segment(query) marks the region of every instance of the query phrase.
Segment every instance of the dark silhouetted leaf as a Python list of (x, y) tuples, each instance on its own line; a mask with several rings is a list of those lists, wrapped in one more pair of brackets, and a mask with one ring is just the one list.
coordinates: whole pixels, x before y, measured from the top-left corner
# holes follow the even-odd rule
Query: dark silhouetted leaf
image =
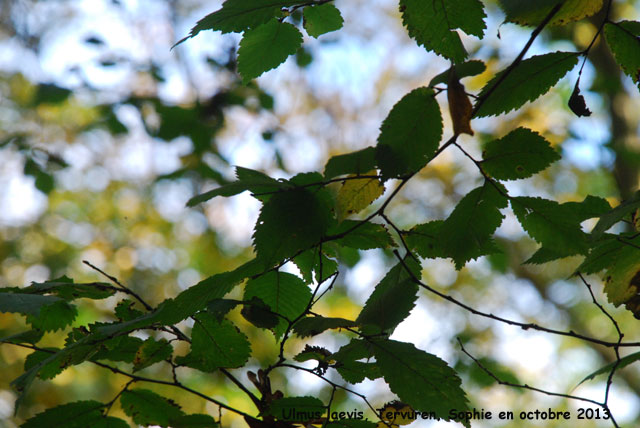
[(616, 23), (606, 23), (604, 27), (604, 34), (608, 45), (614, 55), (616, 61), (621, 67), (624, 73), (631, 77), (634, 83), (640, 88), (640, 22), (634, 21), (624, 21)]
[[(418, 287), (413, 278), (421, 278), (421, 269), (418, 263), (410, 258), (406, 258), (403, 264), (399, 263), (390, 270), (375, 288), (356, 320), (360, 326), (372, 325), (377, 327), (380, 331), (389, 332), (393, 331), (397, 325), (407, 318), (414, 306), (417, 298)], [(411, 270), (412, 275), (407, 272), (407, 268)]]
[(26, 343), (35, 344), (40, 341), (44, 334), (44, 332), (37, 330), (29, 330), (27, 331), (11, 335), (0, 339), (0, 343), (11, 343), (15, 344)]
[(324, 235), (331, 222), (331, 215), (330, 206), (325, 196), (326, 189), (315, 191), (309, 188), (299, 188), (290, 191), (275, 193), (269, 200), (264, 203), (257, 221), (253, 237), (258, 258), (263, 262), (265, 267), (270, 267), (287, 258), (294, 256), (297, 252), (311, 247), (319, 242)]
[(341, 175), (362, 175), (366, 172), (370, 171), (375, 168), (375, 147), (367, 147), (367, 148), (347, 154), (334, 156), (329, 159), (325, 167), (324, 175), (327, 180)]
[(517, 197), (510, 200), (513, 211), (524, 229), (530, 236), (545, 247), (552, 248), (560, 255), (566, 256), (586, 253), (588, 249), (586, 234), (581, 230), (579, 217), (572, 207), (549, 200), (540, 198), (522, 197)]
[(141, 370), (156, 363), (170, 358), (173, 352), (173, 348), (169, 342), (165, 339), (156, 340), (152, 338), (147, 338), (137, 350), (133, 359), (133, 365), (134, 371)]
[(130, 363), (134, 361), (135, 356), (144, 342), (142, 339), (130, 336), (118, 336), (105, 341), (96, 346), (96, 353), (92, 357), (93, 360), (103, 360), (118, 361)]
[(262, 272), (261, 264), (254, 259), (240, 266), (233, 271), (217, 274), (210, 277), (189, 288), (178, 295), (175, 299), (166, 301), (155, 316), (166, 325), (174, 324), (184, 319), (205, 308), (212, 300), (222, 298), (239, 283), (249, 277)]
[[(286, 397), (275, 400), (269, 406), (266, 413), (274, 417), (279, 420), (305, 422), (320, 418), (325, 412), (325, 406), (322, 401), (314, 397), (306, 396), (304, 397)], [(306, 417), (300, 418), (295, 415), (306, 415)]]
[(434, 1), (429, 3), (419, 0), (400, 0), (400, 8), (404, 24), (408, 31), (409, 35), (425, 48), (457, 63), (461, 62), (467, 57), (467, 53), (463, 45), (459, 35), (455, 29), (462, 29), (465, 33), (482, 38), (486, 27), (484, 21), (485, 15), (482, 3), (478, 0)]
[(247, 337), (230, 322), (226, 320), (219, 322), (210, 314), (205, 311), (194, 316), (195, 321), (192, 332), (191, 352), (183, 357), (178, 357), (174, 360), (177, 364), (184, 365), (206, 372), (212, 372), (220, 368), (235, 368), (243, 366), (248, 360), (251, 354), (251, 348)]
[(238, 300), (224, 299), (214, 299), (208, 303), (207, 307), (207, 311), (215, 317), (218, 322), (222, 321), (226, 315), (238, 305), (242, 303), (242, 302)]
[(405, 240), (408, 246), (422, 258), (446, 258), (447, 256), (438, 239), (440, 229), (444, 221), (440, 220), (436, 220), (427, 223), (414, 226), (412, 229), (405, 233)]
[(72, 279), (64, 276), (56, 279), (39, 283), (34, 282), (28, 287), (24, 288), (24, 292), (42, 294), (49, 293), (54, 294), (66, 300), (72, 300), (78, 298), (103, 299), (111, 296), (115, 294), (117, 290), (109, 284), (100, 282), (90, 283), (81, 283), (75, 284)]
[(434, 412), (436, 416), (445, 420), (450, 420), (450, 412), (453, 408), (458, 412), (467, 410), (467, 399), (461, 387), (461, 381), (457, 374), (447, 363), (436, 356), (416, 348), (413, 344), (389, 340), (381, 340), (373, 343), (373, 348), (376, 359), (385, 380), (389, 385), (390, 389), (404, 402), (419, 411)]
[(42, 83), (37, 86), (37, 90), (35, 96), (33, 100), (33, 104), (37, 105), (45, 103), (56, 104), (64, 102), (71, 95), (72, 91), (69, 89), (58, 86), (54, 84)]
[(542, 136), (535, 132), (526, 128), (518, 128), (500, 139), (491, 141), (484, 146), (482, 168), (493, 177), (500, 180), (512, 180), (526, 178), (544, 169), (554, 162), (560, 159), (559, 155)]
[[(534, 56), (521, 62), (502, 80), (502, 76), (505, 70), (500, 72), (486, 84), (479, 95), (476, 105), (476, 116), (481, 117), (498, 115), (519, 108), (527, 102), (532, 101), (545, 94), (569, 71), (577, 64), (578, 54), (571, 52), (554, 52), (542, 55)], [(493, 87), (500, 82), (494, 91)]]
[(226, 0), (223, 5), (222, 8), (206, 16), (198, 22), (196, 26), (192, 28), (189, 36), (177, 43), (179, 44), (189, 38), (197, 35), (200, 31), (207, 30), (217, 30), (223, 33), (234, 32), (241, 32), (248, 29), (254, 28), (265, 23), (275, 17), (281, 17), (283, 8), (306, 3), (304, 0), (275, 0), (266, 2), (263, 0)]
[(63, 300), (41, 307), (39, 313), (36, 315), (32, 314), (28, 315), (26, 321), (36, 329), (47, 331), (53, 331), (64, 328), (72, 323), (78, 314), (77, 307)]
[(587, 381), (595, 378), (600, 375), (606, 374), (606, 375), (610, 374), (615, 367), (616, 371), (621, 369), (639, 360), (640, 360), (640, 352), (636, 352), (621, 358), (620, 361), (615, 361), (606, 365), (595, 371), (590, 374), (580, 381), (577, 386), (578, 386)]
[(244, 300), (248, 301), (253, 297), (258, 297), (270, 308), (273, 313), (281, 315), (278, 325), (274, 329), (275, 336), (279, 338), (284, 334), (288, 324), (285, 320), (292, 321), (303, 313), (310, 301), (312, 296), (310, 288), (298, 277), (292, 274), (282, 272), (272, 271), (255, 279), (249, 280), (245, 287)]
[[(337, 239), (335, 243), (345, 246), (363, 250), (378, 248), (390, 248), (395, 247), (395, 243), (384, 225), (369, 222), (365, 222), (341, 238)], [(351, 230), (354, 226), (361, 222), (350, 220), (345, 220), (335, 229), (330, 231), (330, 235), (336, 235), (346, 231)]]
[(580, 92), (579, 83), (579, 79), (575, 83), (574, 89), (570, 98), (568, 102), (568, 106), (574, 114), (579, 117), (584, 116), (590, 116), (592, 113), (587, 107), (584, 97)]
[(466, 262), (480, 256), (500, 251), (493, 242), (492, 235), (500, 225), (504, 217), (499, 210), (507, 206), (507, 198), (496, 187), (501, 185), (486, 181), (484, 185), (471, 191), (461, 200), (447, 219), (440, 225), (436, 239), (437, 244), (447, 256), (453, 259), (457, 269), (461, 269)]
[(640, 192), (636, 192), (631, 198), (623, 202), (608, 212), (601, 215), (600, 219), (592, 231), (593, 239), (600, 239), (606, 231), (625, 217), (630, 215), (638, 209), (640, 208)]
[(252, 324), (259, 328), (272, 329), (276, 327), (280, 321), (280, 319), (277, 314), (272, 311), (270, 307), (259, 298), (254, 295), (251, 299), (244, 303), (241, 313), (244, 318)]
[(184, 414), (178, 405), (171, 400), (165, 398), (152, 391), (144, 389), (137, 389), (133, 390), (127, 390), (122, 393), (120, 397), (120, 403), (123, 410), (127, 415), (131, 417), (136, 424), (147, 426), (148, 425), (159, 425), (165, 427), (170, 426), (172, 420), (179, 418)]
[(274, 192), (281, 190), (289, 189), (293, 186), (285, 182), (276, 180), (260, 172), (241, 167), (237, 167), (236, 172), (238, 179), (237, 181), (223, 185), (217, 188), (195, 196), (187, 202), (187, 206), (193, 206), (218, 196), (222, 196), (227, 197), (236, 195), (248, 190), (254, 193), (265, 193)]
[(294, 326), (294, 332), (301, 337), (308, 337), (317, 335), (329, 329), (337, 329), (347, 327), (353, 327), (357, 325), (355, 322), (342, 318), (328, 318), (320, 316), (315, 317), (305, 317), (298, 321)]
[(442, 135), (443, 128), (442, 119), (439, 107), (434, 97), (434, 93), (431, 89), (423, 87), (414, 90), (402, 98), (392, 109), (387, 118), (383, 121), (376, 149), (376, 160), (385, 178), (392, 178), (414, 173), (423, 168), (429, 161), (436, 151)]
[(323, 282), (337, 271), (338, 265), (334, 259), (327, 257), (327, 253), (324, 251), (327, 247), (323, 245), (323, 250), (320, 255), (319, 256), (320, 247), (315, 247), (304, 252), (294, 258), (294, 262), (299, 269), (305, 282), (309, 283), (313, 281), (314, 279), (319, 282)]
[(79, 401), (61, 405), (46, 410), (27, 420), (21, 427), (28, 428), (56, 427), (65, 428), (83, 428), (96, 426), (104, 417), (103, 412), (104, 404), (96, 401)]

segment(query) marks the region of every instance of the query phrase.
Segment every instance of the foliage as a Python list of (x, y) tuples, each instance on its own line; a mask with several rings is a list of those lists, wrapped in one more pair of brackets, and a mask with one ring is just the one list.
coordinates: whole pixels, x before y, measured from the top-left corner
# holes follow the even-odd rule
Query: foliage
[[(618, 323), (597, 300), (583, 274), (602, 274), (606, 299), (616, 307), (623, 305), (640, 319), (640, 290), (637, 221), (640, 204), (638, 194), (612, 208), (608, 200), (594, 194), (571, 202), (542, 193), (529, 195), (526, 183), (560, 167), (561, 153), (553, 139), (525, 125), (471, 128), (471, 120), (521, 111), (527, 103), (553, 92), (566, 99), (577, 116), (587, 115), (584, 97), (576, 107), (579, 77), (593, 45), (604, 40), (622, 71), (638, 85), (640, 22), (613, 20), (608, 2), (499, 1), (508, 22), (535, 27), (520, 54), (504, 67), (481, 60), (478, 51), (467, 50), (458, 29), (481, 40), (485, 35), (488, 6), (479, 0), (421, 2), (417, 0), (400, 0), (399, 9), (406, 32), (417, 44), (451, 62), (450, 67), (400, 98), (381, 122), (376, 145), (330, 157), (323, 172), (305, 172), (277, 179), (257, 170), (236, 166), (236, 179), (230, 182), (206, 160), (224, 158), (211, 143), (223, 126), (227, 107), (235, 106), (262, 111), (273, 110), (273, 99), (254, 80), (303, 50), (304, 30), (313, 40), (341, 29), (345, 21), (338, 7), (330, 1), (225, 0), (220, 9), (202, 18), (179, 44), (207, 30), (241, 34), (236, 56), (221, 68), (237, 70), (224, 92), (191, 107), (167, 105), (159, 98), (133, 95), (122, 103), (140, 112), (150, 135), (167, 141), (188, 136), (194, 148), (178, 170), (161, 178), (171, 181), (189, 177), (197, 184), (216, 182), (216, 187), (188, 199), (187, 206), (194, 207), (219, 197), (235, 197), (248, 191), (260, 207), (252, 237), (253, 254), (173, 295), (157, 302), (89, 264), (111, 282), (75, 282), (66, 276), (25, 286), (0, 289), (0, 311), (25, 316), (26, 328), (1, 340), (2, 346), (19, 346), (32, 352), (24, 358), (24, 371), (12, 384), (17, 393), (16, 412), (28, 397), (36, 379), (51, 380), (79, 364), (95, 365), (129, 380), (110, 401), (83, 400), (58, 405), (30, 417), (23, 426), (128, 426), (128, 421), (108, 415), (115, 402), (130, 421), (141, 426), (222, 427), (222, 412), (240, 415), (251, 428), (310, 426), (345, 427), (376, 426), (362, 416), (332, 417), (337, 393), (352, 393), (370, 407), (365, 418), (385, 424), (383, 416), (352, 385), (381, 378), (398, 399), (391, 408), (434, 413), (437, 418), (470, 426), (470, 421), (455, 416), (472, 408), (475, 400), (463, 388), (462, 365), (452, 366), (429, 348), (390, 338), (416, 307), (421, 291), (489, 320), (581, 340), (614, 350), (616, 360), (587, 376), (584, 381), (609, 373), (604, 401), (588, 400), (609, 414), (611, 382), (618, 369), (638, 361), (638, 352), (622, 358), (619, 349), (639, 344), (625, 341)], [(582, 279), (593, 297), (593, 304), (609, 317), (619, 337), (617, 341), (504, 318), (478, 309), (424, 280), (423, 262), (450, 258), (459, 273), (483, 256), (494, 265), (505, 249), (499, 229), (508, 217), (539, 247), (526, 263), (543, 264), (575, 256), (582, 262), (572, 277)], [(389, 213), (401, 190), (440, 167), (438, 163), (446, 155), (460, 155), (473, 168), (471, 185), (460, 189), (454, 208), (428, 221), (403, 224)], [(364, 304), (348, 314), (331, 313), (326, 302), (340, 291), (336, 284), (341, 273), (357, 263), (364, 250), (381, 250), (394, 262), (369, 293)], [(548, 26), (567, 26), (599, 13), (593, 39), (584, 50), (547, 52), (526, 57), (529, 47)], [(316, 376), (332, 388), (330, 396), (292, 396), (277, 384), (276, 373), (285, 370)], [(36, 162), (24, 142), (26, 137), (17, 133), (4, 140), (26, 154), (24, 173), (34, 177), (35, 186), (45, 193), (53, 192), (52, 155)], [(184, 384), (183, 374), (203, 372), (212, 383), (225, 381), (255, 407), (249, 412), (234, 399), (224, 399)], [(102, 128), (115, 135), (130, 132), (115, 113), (116, 105), (100, 105), (77, 129)], [(474, 359), (459, 340), (463, 350), (486, 375), (478, 383), (496, 383), (534, 390), (491, 359)], [(73, 91), (51, 84), (33, 86), (24, 109), (68, 103)], [(137, 388), (137, 382), (170, 388), (216, 405), (220, 414), (192, 413), (165, 391)], [(81, 304), (106, 299), (111, 306), (104, 315), (78, 321)], [(553, 88), (582, 61), (572, 96)], [(460, 78), (485, 79), (473, 105)], [(478, 135), (484, 144), (479, 156), (467, 147), (460, 134)], [(253, 358), (263, 350), (255, 336), (267, 332), (274, 347), (266, 358)], [(341, 339), (325, 347), (310, 344), (323, 333)], [(447, 90), (450, 121), (443, 117), (438, 95)], [(254, 389), (246, 387), (235, 369), (246, 370)], [(50, 346), (52, 334), (66, 335), (56, 347)], [(564, 398), (583, 399), (563, 393)]]

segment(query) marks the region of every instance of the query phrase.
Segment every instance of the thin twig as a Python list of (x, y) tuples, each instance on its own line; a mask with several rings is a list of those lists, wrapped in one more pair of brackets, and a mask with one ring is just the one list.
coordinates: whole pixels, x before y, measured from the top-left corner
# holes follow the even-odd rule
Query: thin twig
[(121, 283), (117, 278), (108, 274), (88, 261), (86, 260), (81, 261), (94, 270), (98, 272), (107, 278), (114, 283), (119, 287), (121, 292), (128, 294), (132, 296), (142, 304), (148, 311), (152, 311), (153, 307), (150, 305), (135, 292)]
[(640, 346), (640, 342), (621, 343), (605, 341), (577, 333), (571, 330), (567, 331), (558, 330), (544, 327), (534, 323), (524, 323), (497, 316), (493, 314), (480, 311), (458, 300), (431, 287), (424, 283), (413, 274), (397, 251), (393, 253), (403, 266), (413, 281), (421, 287), (434, 294), (460, 307), (473, 314), (498, 321), (506, 324), (519, 327), (525, 330), (531, 329), (557, 335), (571, 337), (607, 347), (636, 347)]

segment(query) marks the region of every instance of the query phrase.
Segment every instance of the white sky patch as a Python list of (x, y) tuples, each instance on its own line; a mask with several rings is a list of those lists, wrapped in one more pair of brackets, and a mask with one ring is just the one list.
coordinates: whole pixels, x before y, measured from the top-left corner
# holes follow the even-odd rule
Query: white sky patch
[(34, 178), (29, 176), (24, 176), (20, 173), (15, 171), (9, 176), (4, 175), (0, 176), (0, 218), (0, 223), (9, 226), (19, 226), (34, 222), (45, 211), (48, 202), (47, 197), (36, 189), (34, 184), (35, 182)]

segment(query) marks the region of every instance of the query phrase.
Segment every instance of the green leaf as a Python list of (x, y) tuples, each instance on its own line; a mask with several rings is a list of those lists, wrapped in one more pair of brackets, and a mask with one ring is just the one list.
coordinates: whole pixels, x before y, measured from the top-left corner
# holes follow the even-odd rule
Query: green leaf
[(431, 89), (423, 87), (414, 90), (402, 98), (393, 108), (382, 124), (376, 148), (376, 159), (384, 177), (389, 178), (398, 177), (414, 173), (423, 168), (435, 153), (442, 136), (443, 127), (442, 118), (438, 104)]
[(96, 401), (81, 401), (60, 405), (46, 410), (29, 419), (21, 426), (24, 428), (40, 428), (50, 426), (50, 427), (71, 428), (80, 428), (93, 427), (105, 417), (103, 414), (104, 404)]
[[(634, 303), (633, 300), (637, 299), (639, 288), (638, 280), (640, 269), (640, 261), (638, 248), (632, 245), (624, 245), (616, 254), (615, 259), (611, 259), (611, 263), (608, 267), (604, 277), (605, 281), (604, 290), (607, 295), (608, 301), (616, 306), (623, 304)], [(635, 315), (639, 310), (634, 307), (628, 307)]]
[(254, 259), (231, 271), (214, 275), (204, 280), (182, 292), (174, 299), (165, 301), (159, 311), (157, 316), (158, 320), (167, 325), (175, 324), (199, 311), (203, 309), (213, 300), (222, 298), (235, 287), (238, 283), (251, 276), (256, 275), (262, 271), (261, 263)]
[(620, 361), (615, 361), (606, 365), (595, 371), (590, 374), (580, 381), (577, 386), (600, 375), (605, 374), (610, 374), (615, 365), (616, 371), (621, 369), (639, 360), (640, 360), (640, 352), (636, 352), (620, 359)]
[(158, 362), (166, 360), (170, 358), (173, 352), (173, 348), (169, 342), (165, 339), (161, 339), (158, 341), (150, 337), (142, 343), (142, 344), (137, 350), (133, 359), (133, 366), (134, 372), (141, 370)]
[[(460, 79), (466, 77), (474, 76), (483, 73), (486, 69), (486, 65), (481, 60), (471, 60), (455, 65), (454, 67), (456, 76)], [(448, 69), (432, 78), (429, 84), (429, 88), (440, 84), (448, 84), (450, 76), (450, 69)]]
[(23, 289), (25, 293), (50, 294), (54, 294), (66, 300), (71, 300), (79, 298), (102, 299), (112, 296), (116, 293), (116, 289), (109, 284), (100, 282), (88, 283), (81, 283), (75, 284), (72, 279), (64, 276), (53, 280), (40, 283), (33, 282), (30, 286)]
[(323, 246), (323, 250), (319, 256), (320, 246), (318, 246), (305, 251), (294, 258), (294, 262), (301, 272), (304, 281), (308, 283), (312, 282), (314, 278), (318, 282), (322, 282), (326, 280), (338, 270), (338, 263), (333, 259), (328, 258), (324, 250), (327, 246)]
[[(383, 183), (378, 178), (363, 178), (361, 179), (351, 179), (344, 182), (338, 192), (336, 206), (336, 213), (338, 221), (343, 221), (347, 216), (358, 213), (370, 205), (384, 193), (385, 188)], [(371, 173), (376, 174), (374, 169)]]
[(130, 428), (129, 424), (125, 421), (121, 419), (111, 416), (107, 416), (95, 422), (90, 426), (93, 428)]
[(438, 1), (433, 1), (428, 4), (421, 0), (400, 0), (400, 9), (404, 24), (408, 31), (409, 35), (428, 50), (436, 53), (459, 64), (468, 56), (458, 33), (454, 29), (462, 29), (465, 33), (482, 38), (486, 27), (484, 21), (485, 15), (482, 3), (478, 0)]
[[(499, 3), (506, 16), (505, 21), (530, 26), (538, 26), (557, 4), (560, 3), (560, 0), (538, 0), (534, 1), (526, 0), (500, 0)], [(594, 15), (602, 8), (603, 0), (567, 0), (549, 22), (546, 26), (562, 25)]]
[(266, 412), (267, 414), (272, 416), (279, 420), (305, 422), (320, 418), (324, 413), (326, 408), (322, 401), (314, 397), (307, 396), (303, 397), (286, 397), (275, 400), (271, 402)]
[(466, 262), (480, 256), (500, 251), (493, 242), (492, 235), (500, 225), (504, 217), (499, 210), (507, 206), (507, 198), (495, 187), (500, 185), (486, 180), (484, 185), (469, 192), (458, 204), (450, 215), (439, 227), (436, 239), (437, 244), (447, 256), (453, 258), (457, 269), (461, 269)]
[(117, 318), (122, 321), (130, 321), (139, 317), (143, 315), (143, 312), (133, 308), (135, 302), (129, 299), (125, 299), (117, 303), (114, 312)]
[(170, 422), (174, 419), (181, 418), (184, 414), (178, 405), (171, 400), (165, 398), (152, 391), (144, 389), (137, 389), (133, 390), (126, 390), (121, 394), (120, 399), (121, 406), (124, 412), (133, 419), (136, 424), (147, 426), (148, 425), (159, 425), (165, 427), (170, 426)]
[(329, 159), (325, 167), (324, 175), (327, 180), (341, 175), (361, 175), (375, 168), (376, 165), (375, 156), (376, 151), (374, 147), (369, 147), (348, 154), (334, 156)]
[(447, 256), (438, 239), (441, 227), (444, 222), (441, 220), (438, 220), (414, 226), (412, 229), (405, 233), (405, 243), (422, 258), (446, 258)]
[[(360, 326), (372, 325), (377, 327), (380, 331), (389, 332), (394, 330), (397, 325), (407, 318), (414, 306), (417, 298), (418, 285), (414, 281), (413, 277), (421, 278), (421, 268), (417, 262), (410, 258), (405, 258), (404, 263), (399, 263), (390, 270), (375, 288), (365, 304), (356, 321)], [(407, 268), (411, 270), (412, 276), (407, 272)]]
[[(52, 379), (63, 371), (62, 362), (56, 358), (51, 358), (61, 349), (55, 348), (44, 348), (41, 350), (37, 350), (27, 356), (25, 360), (24, 367), (25, 372), (29, 372), (33, 368), (40, 366), (37, 372), (38, 376), (42, 379)], [(42, 365), (41, 364), (46, 360), (46, 364)]]
[(303, 313), (310, 301), (312, 296), (311, 291), (307, 285), (298, 277), (292, 274), (276, 271), (272, 271), (255, 279), (249, 280), (245, 287), (244, 300), (249, 300), (253, 297), (257, 297), (267, 304), (270, 310), (286, 319), (280, 319), (278, 324), (274, 329), (274, 333), (277, 338), (281, 337), (284, 333), (288, 325), (285, 320), (292, 321)]
[(302, 352), (301, 352), (294, 357), (294, 361), (302, 362), (311, 360), (315, 360), (322, 363), (322, 362), (326, 363), (332, 360), (331, 356), (331, 352), (326, 349), (321, 347), (313, 346), (306, 345)]
[(640, 208), (640, 192), (636, 192), (631, 198), (623, 202), (608, 212), (604, 213), (600, 216), (600, 219), (592, 231), (592, 238), (596, 240), (602, 237), (607, 230), (627, 216), (631, 214)]
[(589, 253), (583, 262), (576, 271), (588, 274), (597, 273), (612, 266), (617, 259), (626, 251), (630, 251), (635, 246), (640, 246), (640, 237), (634, 236), (628, 236), (622, 235), (620, 236), (607, 234), (594, 243)]
[(317, 335), (329, 329), (336, 329), (348, 327), (353, 327), (358, 324), (353, 321), (342, 318), (330, 318), (319, 316), (313, 317), (306, 317), (299, 320), (293, 327), (295, 333), (301, 337), (309, 337)]
[(41, 340), (45, 332), (38, 330), (29, 330), (23, 332), (14, 334), (0, 339), (0, 343), (8, 343), (17, 344), (26, 343), (35, 344)]
[(259, 298), (254, 295), (249, 301), (245, 302), (241, 312), (242, 316), (253, 325), (259, 328), (272, 329), (276, 327), (280, 321), (280, 318), (272, 311), (270, 307)]
[(544, 169), (554, 162), (560, 159), (560, 155), (550, 146), (549, 142), (537, 133), (529, 129), (520, 127), (500, 139), (488, 142), (484, 148), (482, 166), (485, 172), (499, 180), (512, 180), (526, 178)]
[(144, 342), (142, 339), (135, 337), (123, 335), (109, 339), (96, 346), (96, 354), (92, 356), (92, 360), (103, 360), (120, 361), (129, 363), (133, 362), (137, 352)]
[(604, 27), (604, 33), (606, 41), (614, 56), (617, 62), (621, 67), (625, 74), (631, 77), (634, 83), (640, 88), (640, 22), (634, 21), (624, 21), (616, 23), (606, 23)]
[(352, 384), (356, 384), (362, 382), (366, 379), (374, 380), (379, 378), (382, 376), (379, 365), (375, 362), (345, 361), (336, 365), (336, 369), (342, 378), (346, 381)]
[(222, 321), (226, 315), (238, 305), (242, 303), (241, 301), (229, 299), (214, 299), (208, 303), (206, 310), (215, 317), (218, 322)]
[(274, 19), (267, 23), (245, 32), (238, 51), (238, 70), (242, 77), (243, 83), (245, 84), (267, 71), (277, 67), (298, 50), (302, 44), (303, 36), (296, 27), (288, 23), (282, 23)]
[(467, 410), (467, 399), (461, 387), (461, 381), (457, 374), (447, 363), (436, 356), (416, 348), (413, 344), (400, 342), (392, 340), (383, 340), (373, 342), (376, 360), (384, 377), (390, 388), (402, 401), (417, 410), (427, 412), (434, 412), (438, 417), (450, 421), (450, 412), (453, 408), (458, 412)]
[(320, 242), (331, 222), (331, 215), (330, 206), (325, 197), (326, 189), (314, 191), (309, 188), (298, 188), (294, 190), (276, 193), (264, 203), (257, 221), (253, 238), (258, 258), (263, 262), (265, 268), (271, 267), (285, 259), (292, 257), (298, 252), (311, 247)]
[(478, 97), (475, 116), (482, 117), (498, 115), (519, 108), (528, 101), (532, 101), (545, 94), (568, 72), (577, 64), (579, 54), (571, 52), (555, 52), (542, 55), (534, 56), (521, 62), (503, 79), (502, 77), (506, 70), (501, 71), (485, 85)]
[(303, 14), (304, 18), (303, 24), (305, 29), (310, 36), (317, 38), (321, 35), (341, 29), (344, 21), (338, 9), (331, 3), (324, 3), (326, 4), (308, 6), (304, 8)]
[(246, 336), (241, 332), (231, 322), (226, 320), (219, 322), (211, 314), (204, 312), (194, 316), (195, 321), (192, 333), (191, 352), (183, 357), (177, 357), (175, 360), (177, 364), (184, 365), (206, 372), (212, 372), (220, 368), (233, 368), (242, 367), (248, 360), (251, 354), (250, 344)]
[(303, 0), (226, 0), (221, 9), (206, 16), (197, 23), (192, 29), (189, 36), (177, 43), (178, 44), (189, 38), (197, 35), (200, 31), (207, 30), (217, 30), (223, 33), (236, 32), (241, 32), (248, 29), (253, 28), (265, 23), (275, 17), (279, 17), (282, 15), (281, 8), (307, 3)]
[(48, 305), (42, 306), (38, 314), (36, 315), (31, 314), (27, 315), (26, 321), (36, 329), (47, 331), (53, 331), (64, 328), (72, 323), (76, 317), (78, 313), (76, 306), (69, 303), (63, 300), (60, 300)]
[(276, 180), (260, 172), (240, 167), (236, 167), (236, 173), (238, 180), (228, 184), (223, 185), (217, 188), (195, 196), (187, 202), (187, 206), (191, 207), (218, 196), (222, 196), (227, 197), (236, 195), (246, 191), (250, 191), (257, 194), (264, 193), (275, 192), (289, 188), (291, 188), (291, 185), (283, 181)]
[[(364, 250), (379, 248), (385, 249), (394, 247), (396, 246), (391, 236), (384, 225), (369, 222), (365, 222), (351, 231), (341, 238), (337, 239), (335, 243), (348, 247)], [(331, 235), (337, 235), (352, 229), (356, 225), (362, 223), (358, 221), (345, 220), (334, 230), (329, 231)]]
[(363, 340), (356, 339), (352, 339), (349, 343), (343, 346), (335, 353), (331, 355), (331, 359), (336, 361), (334, 366), (342, 378), (349, 383), (356, 384), (368, 379), (373, 380), (380, 378), (382, 376), (379, 366), (376, 362), (368, 362), (373, 357), (372, 346)]
[(559, 259), (567, 257), (565, 254), (555, 251), (553, 248), (541, 247), (529, 258), (522, 264), (531, 264), (538, 265), (542, 264)]
[(9, 292), (5, 289), (0, 292), (0, 312), (19, 313), (23, 315), (38, 315), (43, 307), (59, 302), (64, 301), (58, 297)]
[(558, 255), (567, 256), (577, 254), (585, 254), (588, 250), (586, 235), (580, 228), (580, 224), (584, 219), (576, 209), (576, 205), (558, 204), (557, 202), (540, 198), (522, 197), (515, 197), (510, 200), (513, 211), (525, 231), (535, 240), (545, 247), (553, 249)]
[(33, 107), (40, 104), (58, 104), (63, 102), (67, 100), (72, 93), (72, 90), (52, 84), (48, 83), (40, 83), (37, 87), (32, 103)]
[(219, 427), (219, 424), (215, 421), (213, 417), (205, 414), (193, 414), (189, 415), (185, 415), (175, 418), (171, 419), (171, 428), (212, 428)]

